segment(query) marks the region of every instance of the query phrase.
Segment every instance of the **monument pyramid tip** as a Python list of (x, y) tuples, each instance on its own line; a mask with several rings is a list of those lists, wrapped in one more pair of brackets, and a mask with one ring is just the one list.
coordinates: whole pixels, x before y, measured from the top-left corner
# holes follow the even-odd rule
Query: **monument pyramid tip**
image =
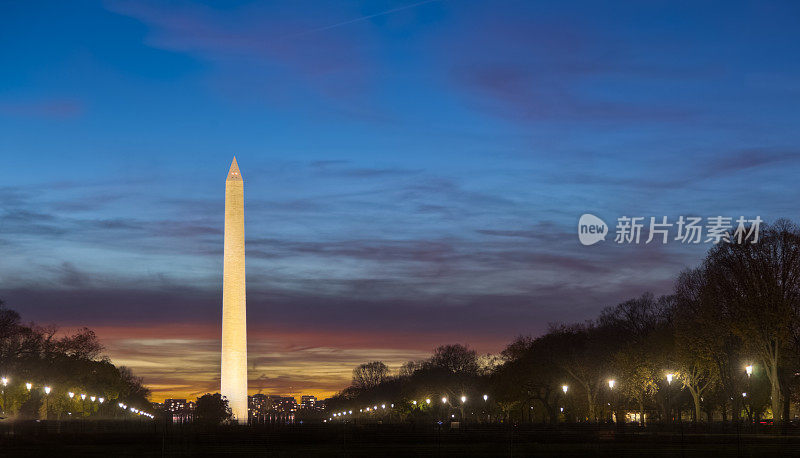
[(241, 174), (239, 170), (238, 164), (236, 160), (235, 156), (234, 156), (230, 167), (227, 179), (230, 180), (240, 180), (242, 179)]

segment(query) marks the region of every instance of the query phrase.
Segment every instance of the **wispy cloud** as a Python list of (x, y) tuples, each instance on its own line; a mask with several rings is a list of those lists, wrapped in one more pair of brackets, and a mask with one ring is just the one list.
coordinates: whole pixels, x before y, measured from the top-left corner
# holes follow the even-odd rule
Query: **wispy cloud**
[(150, 46), (171, 51), (188, 53), (208, 61), (236, 66), (236, 62), (245, 62), (250, 66), (257, 66), (262, 74), (273, 74), (287, 71), (292, 72), (323, 93), (339, 95), (350, 92), (364, 82), (363, 78), (368, 72), (369, 63), (365, 56), (365, 47), (355, 34), (326, 34), (323, 38), (310, 31), (323, 30), (314, 26), (313, 17), (306, 11), (290, 8), (267, 9), (262, 5), (252, 4), (233, 9), (218, 10), (192, 3), (171, 4), (119, 1), (113, 1), (106, 4), (109, 10), (141, 21), (151, 27), (146, 41)]
[(78, 117), (84, 113), (85, 109), (84, 104), (78, 100), (67, 98), (61, 99), (32, 100), (16, 101), (6, 101), (0, 100), (0, 116), (23, 117), (46, 118), (67, 120)]

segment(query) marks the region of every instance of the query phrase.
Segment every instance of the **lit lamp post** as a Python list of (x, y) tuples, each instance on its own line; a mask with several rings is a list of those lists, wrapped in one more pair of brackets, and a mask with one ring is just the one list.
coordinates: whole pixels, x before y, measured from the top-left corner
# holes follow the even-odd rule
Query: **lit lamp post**
[(613, 396), (614, 391), (613, 390), (615, 386), (616, 382), (615, 380), (611, 379), (608, 382), (608, 384), (609, 388), (612, 394), (612, 403), (613, 401), (612, 410), (612, 422), (616, 422), (619, 423), (619, 418), (615, 411), (616, 404), (617, 404)]
[(6, 394), (5, 390), (8, 384), (8, 378), (3, 376), (0, 380), (3, 386), (2, 394), (3, 396), (3, 413), (7, 407), (7, 401)]
[(44, 387), (45, 399), (45, 421), (48, 417), (49, 404), (48, 401), (49, 395), (51, 391), (51, 387), (47, 386)]
[(487, 416), (487, 424), (490, 420), (490, 416), (488, 411), (486, 407), (486, 404), (488, 400), (488, 395), (486, 394), (483, 395), (484, 404), (484, 408), (486, 412)]
[(467, 398), (464, 394), (460, 397), (461, 403), (460, 407), (461, 421), (464, 422), (465, 420), (465, 411), (464, 411), (466, 400), (467, 402)]
[(672, 421), (671, 405), (670, 398), (670, 391), (671, 383), (674, 377), (674, 373), (667, 373), (666, 375), (666, 379), (668, 384), (667, 391), (667, 420), (670, 424)]
[[(561, 388), (565, 396), (565, 405), (566, 403), (566, 395), (568, 391), (569, 388), (568, 385), (562, 385)], [(562, 407), (561, 410), (562, 414), (564, 411), (564, 407)], [(565, 422), (566, 420), (566, 413), (565, 415)]]
[[(748, 391), (752, 390), (751, 389), (751, 376), (753, 372), (753, 364), (749, 364), (745, 367), (745, 371), (748, 378)], [(752, 402), (748, 402), (746, 399), (744, 400), (748, 405), (748, 415), (751, 426), (755, 423), (754, 422), (752, 407)], [(743, 393), (743, 398), (746, 398), (746, 393)]]

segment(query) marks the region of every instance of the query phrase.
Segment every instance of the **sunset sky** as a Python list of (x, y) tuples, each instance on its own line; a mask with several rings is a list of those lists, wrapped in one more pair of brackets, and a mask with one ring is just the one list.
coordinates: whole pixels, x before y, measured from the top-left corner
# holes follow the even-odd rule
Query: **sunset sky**
[(632, 2), (608, 9), (603, 2), (561, 2), (441, 0), (381, 1), (194, 2), (0, 2), (0, 297), (26, 319), (70, 329), (86, 325), (96, 330), (114, 363), (130, 366), (152, 388), (154, 401), (218, 391), (224, 189), (229, 162), (235, 154), (245, 181), (250, 392), (330, 395), (347, 385), (354, 365), (380, 359), (395, 369), (404, 361), (424, 358), (439, 344), (463, 342), (483, 353), (498, 352), (517, 335), (542, 333), (550, 322), (589, 320), (603, 308), (648, 291), (667, 294), (678, 271), (696, 265), (710, 245), (616, 245), (610, 240), (587, 248), (577, 243), (577, 219), (590, 212), (613, 224), (619, 216), (738, 216), (800, 219), (797, 186), (800, 171), (800, 2)]

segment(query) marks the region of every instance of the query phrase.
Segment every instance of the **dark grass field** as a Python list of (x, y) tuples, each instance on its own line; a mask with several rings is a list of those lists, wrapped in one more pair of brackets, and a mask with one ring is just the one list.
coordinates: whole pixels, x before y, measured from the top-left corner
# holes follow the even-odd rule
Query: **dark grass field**
[(657, 456), (703, 457), (720, 456), (800, 456), (800, 436), (793, 432), (785, 436), (767, 431), (755, 434), (726, 431), (700, 433), (680, 430), (662, 431), (631, 429), (620, 431), (612, 427), (582, 426), (541, 427), (475, 426), (452, 431), (445, 428), (398, 425), (302, 425), (277, 427), (219, 428), (204, 430), (188, 426), (180, 427), (155, 424), (123, 424), (109, 423), (36, 424), (16, 425), (13, 431), (5, 424), (0, 441), (0, 456), (53, 457), (73, 456), (96, 457), (155, 457), (236, 456), (249, 457), (472, 457)]

